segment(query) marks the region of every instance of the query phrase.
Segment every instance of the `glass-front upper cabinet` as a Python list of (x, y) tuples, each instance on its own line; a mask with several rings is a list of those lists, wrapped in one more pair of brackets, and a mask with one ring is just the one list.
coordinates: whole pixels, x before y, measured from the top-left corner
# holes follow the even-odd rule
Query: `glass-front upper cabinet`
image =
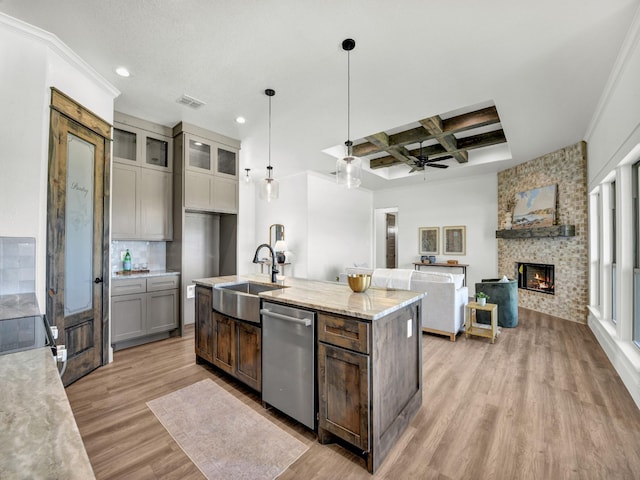
[(168, 169), (170, 167), (169, 162), (169, 141), (164, 140), (147, 136), (146, 141), (146, 151), (145, 162), (146, 166), (154, 166)]
[(212, 157), (211, 153), (213, 148), (212, 145), (196, 139), (189, 138), (188, 143), (188, 166), (191, 168), (205, 170), (207, 173), (211, 171), (212, 165)]
[(115, 159), (132, 162), (137, 162), (137, 137), (136, 133), (126, 131), (114, 127), (113, 142), (113, 155)]
[(238, 174), (238, 155), (237, 151), (230, 147), (225, 146), (212, 141), (189, 134), (185, 134), (186, 156), (186, 168), (193, 171), (236, 178)]
[[(116, 112), (113, 133), (113, 159), (117, 162), (165, 171), (172, 172), (172, 144), (171, 129)], [(119, 122), (119, 118), (124, 121)]]
[(237, 153), (228, 149), (218, 147), (217, 152), (218, 152), (217, 165), (217, 173), (229, 175), (233, 176), (237, 176)]

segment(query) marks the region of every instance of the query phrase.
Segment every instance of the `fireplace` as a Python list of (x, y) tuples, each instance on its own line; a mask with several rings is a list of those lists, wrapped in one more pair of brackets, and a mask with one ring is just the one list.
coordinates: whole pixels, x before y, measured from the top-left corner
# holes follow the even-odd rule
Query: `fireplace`
[(554, 265), (539, 264), (533, 263), (522, 263), (518, 262), (516, 265), (516, 269), (518, 281), (518, 288), (528, 290), (554, 295)]

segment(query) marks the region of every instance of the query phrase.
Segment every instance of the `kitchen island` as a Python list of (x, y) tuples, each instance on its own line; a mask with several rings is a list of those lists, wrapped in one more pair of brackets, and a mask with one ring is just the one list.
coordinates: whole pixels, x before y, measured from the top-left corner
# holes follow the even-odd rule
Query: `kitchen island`
[[(258, 293), (261, 299), (287, 306), (306, 309), (316, 313), (317, 397), (317, 432), (320, 443), (339, 441), (350, 446), (364, 458), (369, 472), (374, 473), (400, 437), (422, 404), (422, 363), (420, 329), (420, 314), (424, 293), (389, 289), (371, 288), (362, 293), (353, 293), (346, 284), (292, 278), (285, 278), (277, 289)], [(227, 331), (229, 322), (242, 326), (242, 320), (222, 318), (212, 307), (211, 292), (215, 285), (246, 281), (270, 284), (270, 278), (266, 275), (216, 277), (196, 280), (196, 354), (199, 359), (211, 362), (220, 348), (215, 344), (219, 320)], [(250, 357), (244, 352), (236, 352), (228, 357), (235, 359)], [(231, 372), (246, 372), (246, 368), (229, 365)], [(250, 325), (258, 333), (255, 342), (259, 340), (259, 325)], [(253, 351), (260, 352), (260, 344), (253, 346)]]

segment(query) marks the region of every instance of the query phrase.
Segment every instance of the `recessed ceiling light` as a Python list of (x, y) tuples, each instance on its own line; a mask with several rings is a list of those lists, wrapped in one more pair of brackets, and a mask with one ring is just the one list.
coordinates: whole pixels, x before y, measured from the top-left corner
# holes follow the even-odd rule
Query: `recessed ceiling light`
[(129, 77), (130, 75), (130, 73), (127, 68), (123, 67), (119, 67), (115, 70), (117, 74), (123, 77)]
[(240, 124), (244, 124), (246, 121), (246, 119), (244, 117), (240, 116), (236, 118), (235, 121)]

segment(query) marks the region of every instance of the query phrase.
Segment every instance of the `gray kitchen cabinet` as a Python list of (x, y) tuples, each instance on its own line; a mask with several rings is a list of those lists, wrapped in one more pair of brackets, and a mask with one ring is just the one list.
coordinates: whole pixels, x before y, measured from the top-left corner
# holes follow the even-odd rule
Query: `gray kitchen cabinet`
[(140, 238), (147, 240), (171, 240), (173, 228), (172, 213), (172, 173), (142, 169), (139, 185), (140, 185)]
[(112, 297), (111, 307), (112, 325), (112, 342), (116, 343), (145, 335), (146, 331), (145, 324), (147, 303), (145, 294), (129, 294), (131, 295), (116, 296)]
[(173, 172), (172, 129), (137, 118), (126, 115), (115, 111), (114, 120), (114, 129), (113, 158), (114, 162), (162, 171)]
[(112, 169), (112, 224), (111, 222), (113, 240), (139, 238), (139, 216), (140, 210), (138, 197), (139, 193), (138, 185), (140, 181), (141, 169), (138, 167), (126, 165), (121, 165), (114, 163)]
[(184, 205), (185, 209), (225, 213), (238, 213), (238, 148), (230, 146), (226, 143), (233, 143), (230, 139), (184, 123), (179, 123), (174, 129), (174, 141), (177, 163), (181, 168), (184, 181)]
[(113, 183), (112, 190), (112, 239), (117, 240), (172, 240), (173, 230), (173, 163), (171, 129), (121, 114), (116, 113), (114, 132), (114, 162), (112, 170)]
[(112, 171), (113, 178), (112, 197), (112, 239), (117, 240), (171, 240), (173, 231), (172, 210), (172, 173), (146, 169), (139, 167), (114, 163)]
[(111, 315), (112, 325), (112, 342), (116, 350), (169, 336), (169, 332), (178, 328), (178, 314), (179, 300), (178, 289), (180, 280), (178, 275), (163, 275), (163, 276), (114, 279), (112, 283)]
[(232, 179), (222, 178), (197, 172), (187, 171), (185, 174), (185, 207), (191, 209), (212, 211), (224, 213), (237, 213), (238, 181)]

